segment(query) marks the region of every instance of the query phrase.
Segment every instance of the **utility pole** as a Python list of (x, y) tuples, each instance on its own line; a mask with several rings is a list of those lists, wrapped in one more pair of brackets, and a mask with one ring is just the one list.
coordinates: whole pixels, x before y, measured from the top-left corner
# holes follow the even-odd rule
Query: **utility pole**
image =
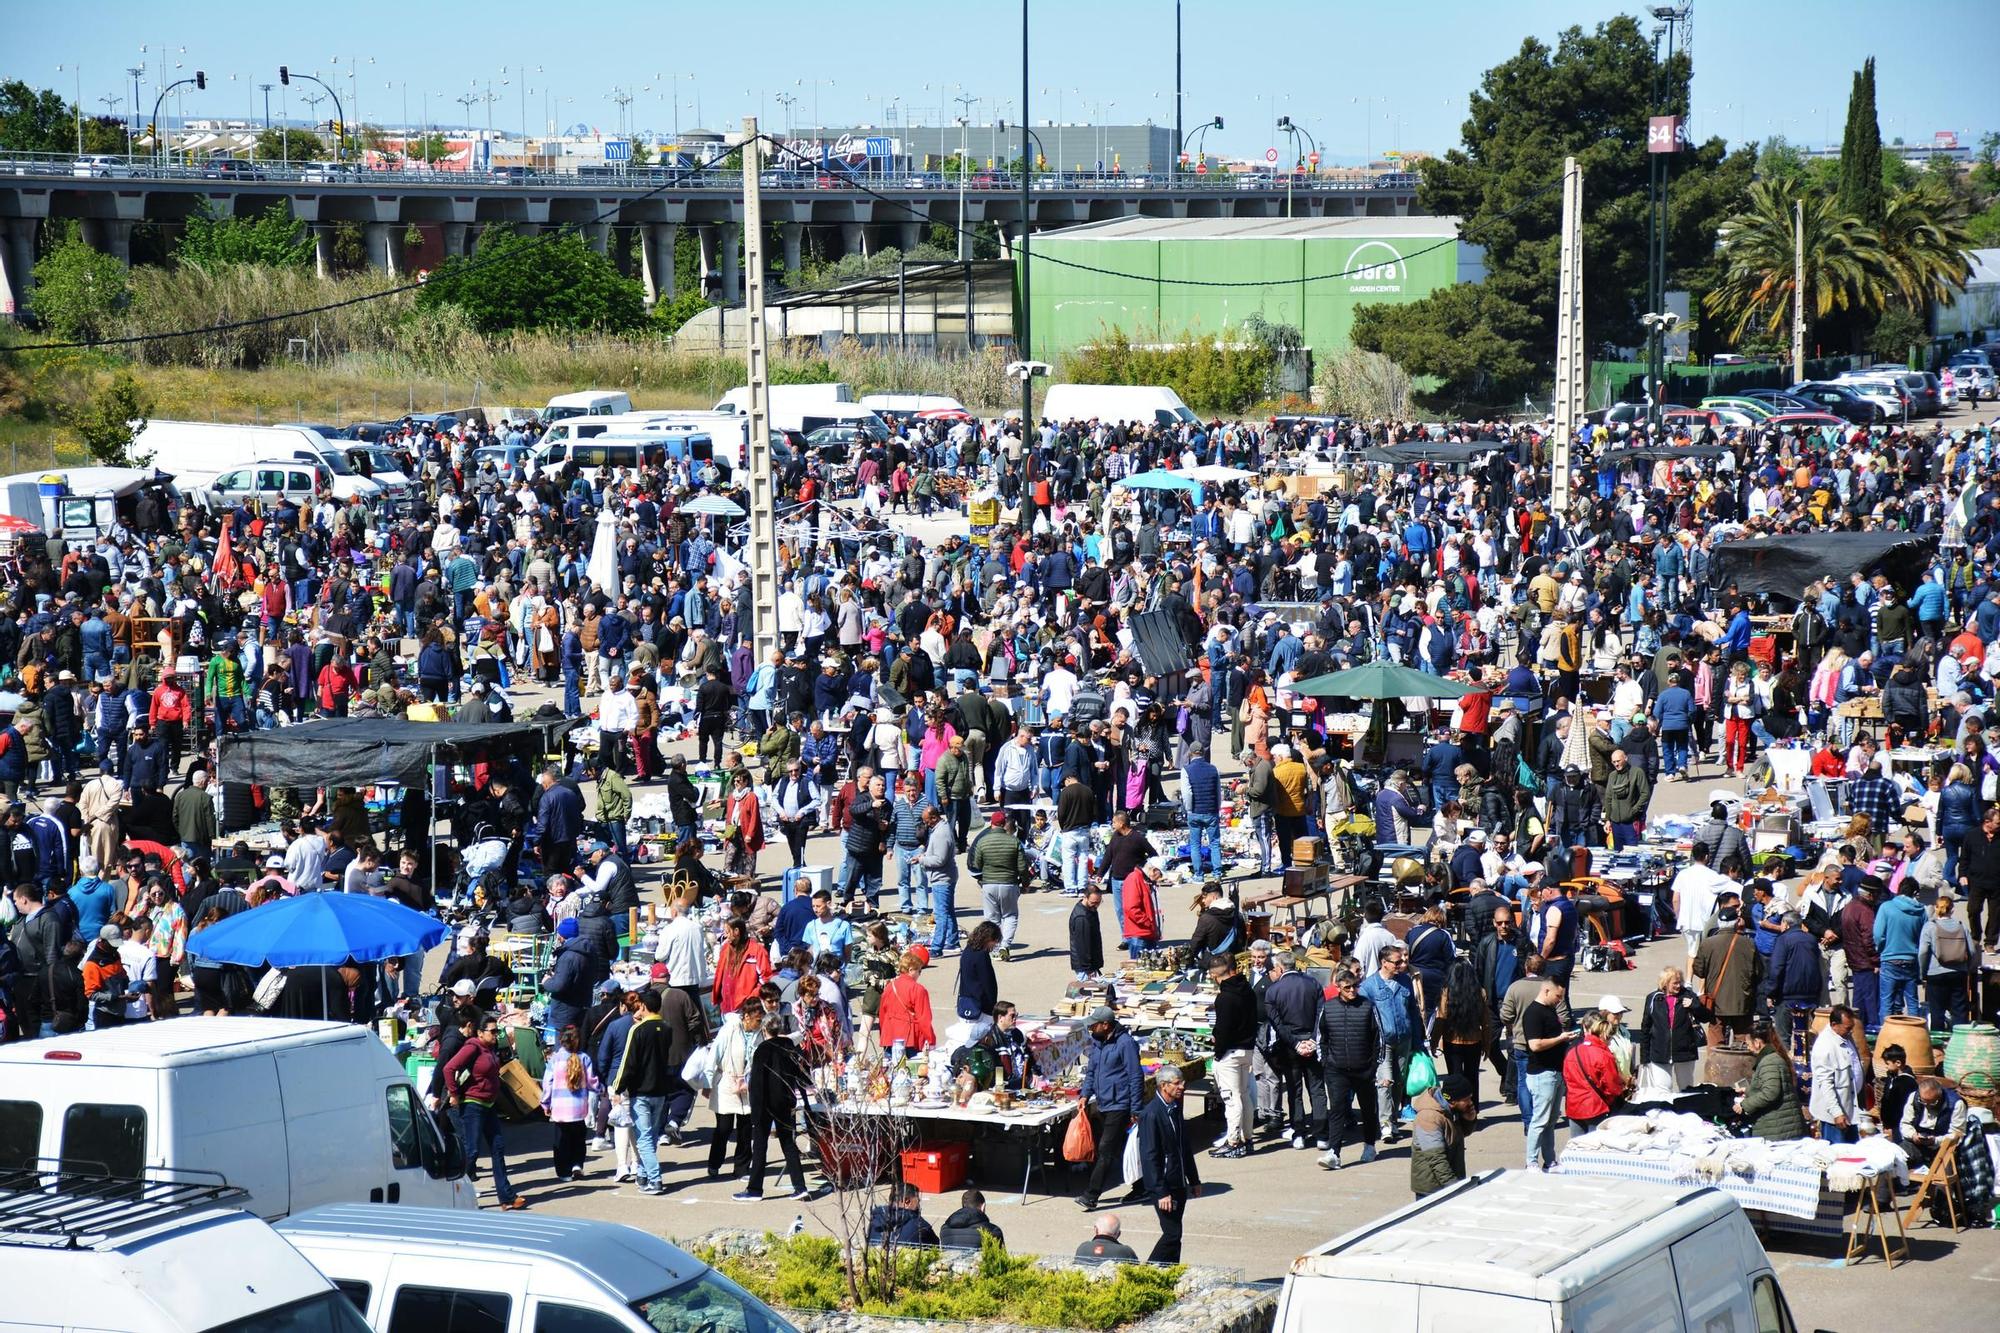
[[(1021, 177), (1022, 218), (1019, 245), (1020, 269), (1020, 338), (1019, 359), (1025, 362), (1032, 358), (1031, 336), (1030, 265), (1029, 243), (1032, 213), (1031, 186), (1032, 176), (1029, 68), (1029, 0), (1022, 0), (1021, 9), (1022, 30)], [(1033, 443), (1033, 376), (1024, 374), (1022, 380), (1021, 426), (1024, 449)]]
[(745, 256), (745, 290), (747, 379), (750, 399), (745, 453), (748, 473), (748, 526), (747, 565), (751, 574), (752, 652), (755, 663), (767, 663), (778, 646), (776, 611), (778, 600), (776, 514), (769, 440), (770, 407), (765, 308), (761, 186), (762, 148), (757, 117), (744, 117), (742, 151), (744, 213), (742, 233)]
[(269, 95), (275, 85), (269, 82), (262, 82), (257, 85), (263, 94), (264, 105), (263, 120), (263, 127), (267, 132), (270, 126)]
[(1175, 1), (1175, 71), (1174, 134), (1175, 152), (1170, 154), (1169, 165), (1170, 184), (1176, 180), (1179, 169), (1179, 146), (1182, 142), (1183, 93), (1182, 88), (1182, 6), (1180, 0)]
[(1583, 413), (1586, 388), (1581, 224), (1582, 220), (1582, 172), (1573, 156), (1564, 161), (1554, 397), (1554, 437), (1552, 451), (1551, 512), (1558, 520), (1566, 521), (1570, 502), (1570, 445)]
[(1803, 199), (1795, 201), (1795, 248), (1792, 347), (1794, 382), (1803, 382), (1807, 377), (1804, 363), (1806, 330), (1803, 244)]

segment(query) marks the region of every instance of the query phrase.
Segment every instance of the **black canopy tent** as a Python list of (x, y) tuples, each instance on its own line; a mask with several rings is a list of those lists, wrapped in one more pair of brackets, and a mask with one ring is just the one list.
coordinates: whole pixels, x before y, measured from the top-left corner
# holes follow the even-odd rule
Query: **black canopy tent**
[(1715, 460), (1734, 452), (1724, 445), (1692, 445), (1684, 446), (1658, 445), (1611, 448), (1599, 456), (1599, 463), (1615, 467), (1632, 460), (1658, 461), (1663, 459), (1701, 461)]
[(1507, 451), (1509, 444), (1497, 440), (1470, 444), (1436, 441), (1410, 441), (1388, 446), (1375, 446), (1363, 449), (1360, 455), (1369, 462), (1399, 466), (1413, 461), (1447, 465), (1462, 465), (1488, 454)]
[(1746, 593), (1800, 600), (1810, 582), (1829, 577), (1842, 577), (1857, 571), (1865, 575), (1882, 572), (1900, 589), (1912, 589), (1938, 543), (1938, 536), (1888, 531), (1808, 532), (1778, 537), (1731, 540), (1714, 545), (1711, 557), (1711, 580), (1715, 587), (1725, 588), (1733, 584)]
[(420, 785), (438, 756), (469, 757), (472, 751), (501, 754), (527, 752), (539, 758), (576, 720), (564, 718), (497, 723), (418, 722), (387, 718), (330, 718), (284, 728), (237, 733), (222, 740), (219, 763), (221, 781), (269, 786), (320, 787), (325, 786)]

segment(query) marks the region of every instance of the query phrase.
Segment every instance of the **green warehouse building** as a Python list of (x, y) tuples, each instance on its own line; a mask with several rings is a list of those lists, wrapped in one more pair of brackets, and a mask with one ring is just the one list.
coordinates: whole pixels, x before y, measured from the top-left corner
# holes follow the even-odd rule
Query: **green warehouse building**
[[(1299, 329), (1309, 350), (1322, 357), (1346, 345), (1356, 307), (1375, 302), (1411, 302), (1452, 283), (1483, 280), (1484, 249), (1457, 239), (1457, 217), (1184, 218), (1131, 216), (1037, 234), (1031, 239), (1031, 358), (1054, 363), (1064, 353), (1120, 329), (1135, 343), (1169, 343), (1210, 333), (1225, 337), (1250, 314)], [(1191, 285), (1195, 282), (1255, 285)]]

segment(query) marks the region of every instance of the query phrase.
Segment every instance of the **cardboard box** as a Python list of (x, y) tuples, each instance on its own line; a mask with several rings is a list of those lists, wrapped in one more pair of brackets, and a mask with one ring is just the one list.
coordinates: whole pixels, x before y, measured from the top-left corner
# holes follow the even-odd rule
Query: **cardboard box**
[(504, 1119), (516, 1122), (539, 1120), (543, 1115), (540, 1105), (541, 1087), (519, 1059), (504, 1062), (500, 1067), (501, 1097), (497, 1108)]

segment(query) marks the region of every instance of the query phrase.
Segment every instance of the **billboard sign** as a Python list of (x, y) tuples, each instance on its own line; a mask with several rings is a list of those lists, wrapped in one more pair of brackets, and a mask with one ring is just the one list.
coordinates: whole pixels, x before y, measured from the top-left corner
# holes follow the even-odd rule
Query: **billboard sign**
[(1344, 269), (1349, 294), (1393, 295), (1402, 293), (1408, 278), (1408, 268), (1401, 253), (1386, 240), (1369, 240), (1356, 245), (1350, 253)]
[(1686, 150), (1689, 146), (1688, 132), (1682, 118), (1677, 116), (1656, 116), (1649, 119), (1647, 146), (1648, 153), (1676, 153)]

